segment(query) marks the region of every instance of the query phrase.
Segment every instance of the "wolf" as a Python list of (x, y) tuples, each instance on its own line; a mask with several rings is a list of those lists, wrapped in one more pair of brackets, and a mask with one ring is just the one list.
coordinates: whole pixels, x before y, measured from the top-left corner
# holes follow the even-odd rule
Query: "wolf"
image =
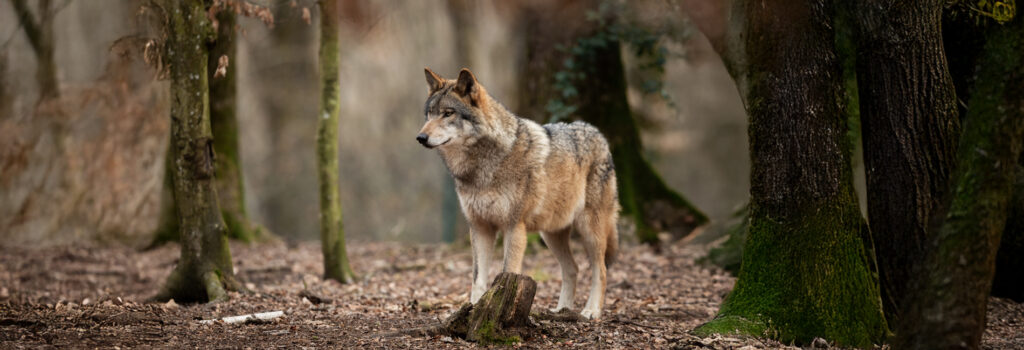
[(604, 304), (607, 265), (613, 262), (618, 246), (617, 221), (619, 210), (615, 171), (608, 143), (596, 127), (583, 122), (540, 124), (516, 116), (492, 97), (468, 69), (462, 69), (456, 80), (447, 80), (425, 67), (425, 74), (429, 92), (423, 111), (425, 123), (415, 139), (426, 148), (437, 150), (454, 179), (462, 210), (470, 226), (473, 257), (473, 271), (470, 301), (475, 304), (487, 289), (489, 268), (497, 232), (503, 232), (503, 272), (521, 273), (528, 231), (540, 231), (543, 240), (554, 254), (561, 267), (562, 283), (556, 311), (573, 307), (578, 269), (569, 246), (572, 228), (581, 236), (592, 271), (592, 284), (587, 302), (580, 314), (589, 319), (599, 319)]

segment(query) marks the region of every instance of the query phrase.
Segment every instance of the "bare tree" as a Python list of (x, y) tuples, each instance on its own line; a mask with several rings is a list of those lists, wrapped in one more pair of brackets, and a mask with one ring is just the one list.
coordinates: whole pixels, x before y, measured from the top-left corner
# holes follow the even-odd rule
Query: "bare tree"
[(36, 79), (39, 85), (40, 93), (40, 100), (56, 98), (60, 95), (57, 77), (57, 68), (55, 62), (55, 41), (53, 27), (53, 20), (56, 10), (52, 8), (50, 0), (38, 0), (36, 11), (37, 15), (33, 15), (25, 0), (10, 0), (14, 8), (20, 24), (37, 59)]
[(210, 21), (206, 18), (208, 2), (200, 0), (183, 0), (165, 2), (167, 21), (167, 38), (164, 55), (170, 66), (172, 103), (171, 110), (171, 145), (174, 199), (176, 203), (182, 247), (179, 261), (155, 299), (160, 300), (213, 301), (227, 298), (226, 290), (241, 290), (241, 286), (235, 278), (227, 238), (227, 229), (219, 208), (214, 177), (215, 160), (209, 114), (207, 42), (212, 31)]
[(317, 153), (320, 190), (320, 210), (321, 242), (324, 260), (324, 270), (325, 278), (337, 280), (342, 283), (351, 283), (356, 279), (348, 260), (343, 229), (339, 185), (338, 142), (338, 125), (340, 84), (339, 77), (339, 44), (338, 29), (339, 5), (338, 0), (321, 0), (319, 3), (321, 12), (319, 64), (320, 70), (321, 98), (317, 129)]

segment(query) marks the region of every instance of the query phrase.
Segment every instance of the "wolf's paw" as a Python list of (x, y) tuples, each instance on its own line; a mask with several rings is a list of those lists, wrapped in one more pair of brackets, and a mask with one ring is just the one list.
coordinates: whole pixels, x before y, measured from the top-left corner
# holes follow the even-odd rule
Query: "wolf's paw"
[(551, 313), (557, 314), (562, 312), (564, 310), (571, 310), (571, 308), (563, 306), (559, 306), (554, 308), (548, 309)]
[(580, 312), (581, 316), (589, 320), (596, 320), (600, 318), (601, 310), (599, 309), (586, 308)]

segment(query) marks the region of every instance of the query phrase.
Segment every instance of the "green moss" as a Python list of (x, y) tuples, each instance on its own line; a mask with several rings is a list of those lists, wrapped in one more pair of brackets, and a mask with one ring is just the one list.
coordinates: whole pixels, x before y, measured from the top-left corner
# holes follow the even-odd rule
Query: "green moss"
[(517, 343), (521, 343), (522, 339), (518, 336), (513, 335), (511, 336), (501, 336), (498, 328), (493, 320), (484, 320), (476, 331), (476, 339), (483, 345), (495, 344), (502, 345), (513, 345)]
[(691, 332), (695, 335), (705, 337), (715, 334), (725, 334), (742, 335), (758, 337), (763, 337), (767, 335), (769, 330), (768, 326), (764, 323), (757, 319), (750, 319), (739, 316), (720, 316), (707, 323), (700, 326)]
[[(751, 209), (750, 236), (745, 245), (743, 263), (736, 286), (724, 302), (717, 319), (704, 328), (708, 331), (730, 326), (737, 321), (730, 316), (772, 325), (770, 336), (785, 343), (793, 342), (805, 344), (817, 337), (829, 339), (845, 346), (868, 347), (883, 340), (887, 334), (887, 327), (882, 314), (877, 284), (868, 266), (866, 253), (860, 238), (864, 225), (847, 189), (844, 203), (825, 203), (821, 205), (809, 205), (803, 213), (791, 216), (791, 220), (771, 218), (754, 205)], [(743, 326), (737, 329), (753, 336), (765, 336), (763, 328)]]

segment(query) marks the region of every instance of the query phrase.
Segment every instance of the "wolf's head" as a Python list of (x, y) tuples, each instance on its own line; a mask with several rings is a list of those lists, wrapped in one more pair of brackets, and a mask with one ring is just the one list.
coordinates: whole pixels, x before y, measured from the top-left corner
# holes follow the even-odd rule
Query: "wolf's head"
[(425, 123), (416, 138), (419, 143), (428, 148), (442, 147), (450, 145), (457, 145), (475, 142), (487, 130), (488, 116), (485, 112), (490, 99), (486, 91), (477, 81), (472, 73), (467, 69), (462, 69), (457, 79), (453, 80), (445, 80), (428, 68), (424, 68), (429, 91), (429, 95), (424, 107), (424, 113)]

